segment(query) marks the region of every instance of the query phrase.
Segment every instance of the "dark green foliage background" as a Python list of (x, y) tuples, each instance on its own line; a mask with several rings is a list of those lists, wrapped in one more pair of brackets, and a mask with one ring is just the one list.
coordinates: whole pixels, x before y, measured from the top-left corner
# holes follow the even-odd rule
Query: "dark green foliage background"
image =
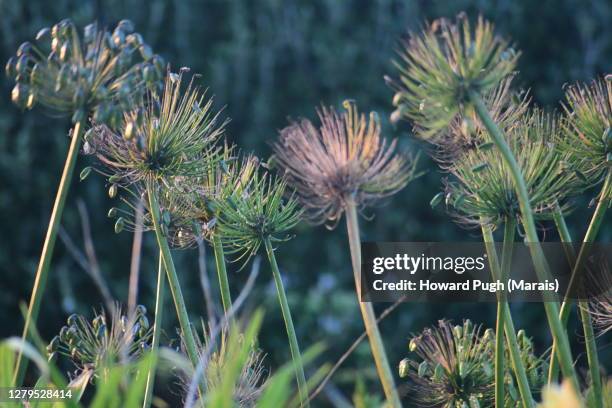
[[(363, 110), (377, 110), (384, 119), (387, 137), (400, 137), (402, 150), (418, 150), (423, 148), (410, 139), (410, 126), (404, 122), (394, 130), (388, 123), (392, 93), (384, 84), (383, 75), (395, 73), (391, 62), (400, 37), (429, 20), (442, 16), (452, 17), (464, 9), (471, 16), (482, 14), (496, 23), (499, 32), (512, 38), (523, 52), (519, 65), (521, 86), (531, 89), (535, 100), (550, 108), (557, 107), (566, 82), (586, 80), (611, 71), (612, 59), (612, 3), (606, 0), (402, 1), (343, 1), (339, 0), (293, 1), (268, 0), (254, 1), (142, 0), (94, 1), (40, 0), (18, 1), (0, 0), (0, 59), (5, 62), (22, 41), (32, 39), (38, 30), (69, 16), (81, 27), (95, 19), (109, 26), (124, 18), (132, 19), (147, 41), (176, 68), (187, 65), (203, 75), (201, 83), (215, 96), (217, 105), (231, 120), (227, 136), (243, 148), (266, 157), (278, 129), (286, 125), (288, 117), (315, 117), (314, 107), (322, 103), (338, 106), (343, 99), (354, 98)], [(68, 118), (49, 118), (40, 110), (22, 113), (10, 103), (11, 84), (3, 77), (0, 83), (0, 288), (0, 337), (19, 334), (23, 324), (18, 305), (28, 297), (67, 146)], [(294, 240), (278, 249), (279, 262), (287, 282), (290, 303), (303, 347), (323, 340), (328, 348), (321, 361), (335, 361), (361, 332), (362, 324), (354, 293), (344, 223), (333, 231), (300, 224)], [(429, 200), (440, 188), (440, 175), (424, 155), (421, 168), (429, 171), (383, 207), (364, 212), (375, 219), (362, 222), (363, 240), (445, 241), (479, 239), (478, 232), (459, 229), (441, 209), (431, 210)], [(78, 245), (83, 246), (76, 199), (83, 199), (89, 208), (98, 258), (104, 275), (116, 299), (126, 300), (131, 242), (130, 233), (115, 234), (105, 211), (112, 205), (102, 180), (95, 176), (82, 183), (75, 179), (62, 224)], [(48, 288), (38, 328), (50, 339), (71, 312), (89, 313), (102, 302), (91, 280), (67, 253), (64, 245), (58, 240)], [(442, 317), (458, 319), (467, 317), (492, 327), (495, 305), (432, 305), (404, 304), (381, 325), (393, 366), (407, 353), (407, 336)], [(267, 311), (261, 341), (271, 366), (290, 358), (269, 271), (264, 261), (257, 286), (250, 298), (250, 306), (262, 305)], [(177, 266), (193, 319), (206, 313), (199, 283), (195, 250), (177, 253)], [(536, 304), (516, 304), (516, 326), (526, 328), (543, 352), (549, 343), (542, 307)], [(336, 383), (350, 393), (359, 367), (359, 375), (372, 378), (375, 370), (364, 343), (336, 377)], [(146, 236), (139, 300), (152, 309), (156, 270), (156, 252), (152, 236)], [(575, 238), (583, 235), (593, 193), (577, 201), (578, 210), (569, 218)], [(237, 293), (245, 282), (248, 270), (231, 272), (232, 292)], [(166, 314), (167, 341), (176, 337), (172, 312)], [(609, 213), (599, 239), (609, 241), (612, 235)], [(557, 239), (551, 225), (541, 225), (546, 239)], [(80, 158), (77, 171), (87, 165), (87, 158)], [(573, 336), (576, 349), (581, 350), (579, 335)], [(609, 353), (603, 355), (604, 366), (610, 367)], [(209, 275), (214, 279), (214, 269), (209, 256)], [(581, 366), (586, 358), (579, 354)]]

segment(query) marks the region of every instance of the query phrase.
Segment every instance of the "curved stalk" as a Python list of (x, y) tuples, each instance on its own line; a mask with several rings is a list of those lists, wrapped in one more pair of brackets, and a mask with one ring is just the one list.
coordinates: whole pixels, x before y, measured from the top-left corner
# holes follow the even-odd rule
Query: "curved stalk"
[[(83, 129), (85, 124), (85, 119), (76, 123), (72, 130), (72, 138), (63, 170), (51, 215), (41, 255), (38, 266), (23, 330), (22, 339), (27, 340), (28, 334), (31, 326), (35, 324), (37, 320), (43, 295), (45, 290), (50, 266), (56, 240), (66, 200), (73, 175), (82, 140)], [(28, 359), (24, 359), (21, 352), (19, 352), (16, 363), (14, 381), (15, 386), (20, 386), (23, 381), (28, 362)]]
[[(499, 150), (512, 176), (520, 206), (522, 222), (534, 266), (540, 282), (550, 277), (549, 267), (540, 245), (526, 185), (520, 168), (513, 154), (505, 140), (505, 136), (491, 117), (481, 97), (477, 92), (469, 91), (468, 96), (481, 120), (486, 128), (496, 146)], [(559, 304), (548, 292), (543, 292), (543, 303), (552, 336), (558, 345), (557, 353), (564, 376), (570, 380), (576, 392), (580, 391), (579, 383), (575, 370), (568, 337), (559, 317)]]
[[(199, 358), (194, 335), (189, 319), (182, 292), (167, 240), (162, 230), (160, 219), (160, 210), (157, 198), (151, 185), (147, 185), (147, 191), (150, 207), (150, 211), (161, 256), (167, 276), (170, 289), (176, 309), (179, 322), (184, 339), (186, 351), (194, 367), (198, 365)], [(201, 389), (199, 394), (204, 395)]]
[[(510, 355), (511, 362), (517, 381), (522, 402), (524, 408), (532, 408), (535, 406), (531, 392), (525, 368), (521, 356), (515, 329), (509, 306), (504, 293), (504, 297), (501, 301), (498, 307), (501, 305), (504, 323), (504, 332)], [(497, 279), (505, 273), (500, 268), (497, 253), (495, 246), (493, 234), (490, 227), (483, 225), (481, 229), (488, 257), (493, 279)], [(506, 266), (510, 264), (509, 235), (507, 222), (504, 237), (504, 246), (505, 258), (502, 254), (502, 261)], [(498, 356), (498, 338), (503, 337), (501, 332), (496, 332), (496, 363)], [(498, 375), (504, 375), (497, 372), (498, 368), (496, 364), (496, 391), (497, 392)], [(497, 399), (495, 407), (503, 407), (505, 404), (498, 405)], [(498, 309), (498, 316), (500, 314)]]
[(218, 276), (222, 302), (225, 313), (228, 313), (232, 305), (231, 293), (230, 292), (223, 247), (221, 241), (217, 235), (213, 233), (212, 240), (216, 266)]
[(377, 325), (376, 318), (372, 304), (361, 300), (361, 254), (360, 239), (356, 207), (352, 199), (348, 199), (346, 209), (346, 219), (351, 257), (358, 300), (371, 349), (375, 362), (376, 368), (388, 402), (393, 407), (401, 407), (401, 402), (399, 397), (388, 361), (381, 336)]
[[(157, 281), (156, 299), (155, 304), (155, 311), (151, 349), (152, 353), (156, 355), (159, 347), (159, 341), (162, 328), (161, 328), (163, 317), (163, 307), (165, 299), (165, 271), (161, 251), (159, 257), (159, 261)], [(151, 406), (153, 391), (155, 380), (155, 375), (156, 365), (151, 363), (150, 370), (147, 374), (147, 378), (145, 394), (145, 398), (143, 402), (143, 408), (147, 408)]]
[[(596, 407), (599, 408), (603, 406), (602, 388), (595, 336), (590, 314), (588, 312), (588, 302), (582, 301), (579, 304), (579, 311), (583, 327), (585, 344), (587, 353), (587, 359), (594, 392)], [(600, 225), (607, 206), (601, 204), (606, 200), (600, 200), (581, 247), (579, 256), (573, 269), (572, 277), (576, 274), (584, 260), (584, 249), (585, 243), (592, 242)], [(576, 258), (572, 245), (572, 239), (560, 208), (556, 205), (554, 215), (554, 219), (562, 242), (567, 244), (568, 256), (570, 263), (573, 263)], [(553, 356), (557, 345), (553, 343), (550, 362), (548, 380), (549, 383), (556, 382), (558, 378), (558, 360)], [(560, 314), (562, 324), (566, 325), (571, 305), (571, 301), (568, 290), (561, 309)], [(608, 175), (601, 194), (605, 197), (607, 186), (610, 182), (610, 176)], [(593, 219), (598, 219), (598, 220), (594, 226)], [(570, 287), (572, 283), (573, 278), (570, 281)]]
[(266, 237), (264, 240), (265, 247), (272, 271), (276, 287), (280, 305), (287, 332), (293, 363), (297, 381), (301, 405), (305, 407), (309, 406), (308, 401), (308, 389), (304, 372), (302, 359), (298, 342), (291, 314), (284, 287), (270, 238)]

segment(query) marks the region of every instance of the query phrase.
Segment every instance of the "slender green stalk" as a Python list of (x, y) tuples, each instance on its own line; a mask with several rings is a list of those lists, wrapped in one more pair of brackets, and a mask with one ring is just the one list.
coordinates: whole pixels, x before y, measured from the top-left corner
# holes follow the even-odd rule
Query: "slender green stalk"
[(219, 282), (222, 302), (225, 314), (229, 311), (232, 305), (232, 302), (230, 290), (223, 247), (221, 241), (217, 235), (213, 233), (212, 240), (216, 266)]
[[(581, 301), (579, 304), (579, 311), (583, 325), (584, 337), (590, 374), (593, 386), (593, 391), (595, 398), (596, 407), (601, 408), (603, 405), (602, 388), (595, 336), (590, 314), (588, 312), (588, 302)], [(572, 263), (576, 257), (572, 245), (572, 239), (561, 211), (558, 206), (555, 209), (554, 217), (562, 242), (568, 244), (567, 249), (569, 252), (569, 259)], [(556, 382), (558, 378), (558, 361), (555, 357), (556, 344), (553, 343), (548, 379), (549, 383)], [(569, 289), (560, 312), (560, 317), (564, 325), (566, 324), (571, 304)], [(585, 246), (584, 242), (592, 242), (596, 233), (592, 227), (594, 222), (591, 222), (584, 241), (582, 247)], [(581, 266), (577, 262), (584, 262), (584, 249), (581, 248), (579, 258), (575, 265), (570, 283), (571, 286), (573, 278)], [(599, 207), (603, 207), (602, 215), (605, 212), (606, 205), (601, 206), (601, 202), (606, 200), (600, 200), (593, 218), (604, 217), (597, 214)], [(602, 192), (604, 198), (606, 191), (606, 186), (605, 183)], [(562, 313), (567, 309), (566, 316)], [(609, 183), (610, 176), (605, 182)], [(591, 241), (586, 241), (587, 237)]]
[[(37, 320), (43, 295), (45, 290), (50, 266), (59, 227), (77, 159), (82, 140), (83, 129), (85, 124), (83, 120), (75, 124), (72, 130), (72, 136), (70, 145), (56, 196), (41, 255), (39, 262), (23, 330), (22, 339), (26, 341), (30, 330), (30, 326), (35, 324)], [(28, 359), (24, 359), (21, 352), (18, 353), (15, 369), (14, 384), (19, 387), (23, 381), (28, 362)]]
[[(163, 309), (165, 298), (165, 270), (161, 253), (160, 251), (157, 281), (155, 312), (151, 349), (152, 353), (156, 355), (159, 348), (159, 343), (162, 327), (163, 313)], [(156, 364), (151, 364), (150, 369), (147, 375), (147, 380), (145, 394), (145, 398), (143, 402), (143, 408), (147, 408), (151, 406), (155, 377)]]
[[(500, 152), (510, 171), (514, 182), (522, 217), (523, 228), (525, 232), (533, 263), (540, 281), (544, 281), (550, 277), (549, 267), (539, 242), (527, 189), (521, 170), (500, 129), (492, 119), (481, 97), (477, 92), (469, 91), (468, 96), (480, 118)], [(544, 306), (553, 339), (558, 343), (557, 352), (563, 374), (570, 380), (576, 392), (580, 391), (578, 379), (575, 370), (568, 337), (559, 317), (559, 305), (549, 292), (543, 292)]]
[(278, 298), (286, 328), (295, 372), (297, 381), (301, 404), (303, 406), (309, 406), (308, 399), (308, 389), (305, 377), (302, 359), (298, 342), (291, 314), (284, 287), (270, 238), (266, 237), (264, 240), (266, 251), (272, 271), (277, 290)]
[[(199, 360), (195, 339), (188, 315), (181, 289), (169, 246), (166, 238), (162, 230), (160, 220), (160, 208), (152, 186), (148, 185), (147, 188), (149, 203), (157, 241), (160, 250), (161, 256), (167, 276), (170, 289), (176, 309), (179, 322), (184, 339), (185, 347), (189, 358), (195, 368), (198, 364)], [(200, 385), (200, 395), (204, 394)]]
[(378, 327), (374, 310), (371, 303), (361, 301), (361, 255), (360, 238), (357, 214), (355, 205), (351, 199), (347, 200), (346, 215), (346, 219), (351, 257), (358, 300), (371, 349), (375, 362), (376, 368), (388, 402), (393, 407), (401, 407), (401, 403), (386, 354), (381, 336)]
[[(523, 407), (528, 408), (532, 408), (535, 406), (531, 392), (525, 368), (521, 356), (515, 329), (509, 306), (505, 296), (500, 304), (503, 309), (504, 331), (510, 355), (511, 363), (516, 376)], [(483, 239), (486, 248), (493, 279), (497, 279), (505, 273), (500, 268), (498, 257), (494, 242), (493, 234), (489, 226), (482, 225), (482, 232)], [(506, 223), (506, 227), (504, 235), (504, 248), (506, 255), (502, 257), (502, 263), (509, 265), (511, 257), (509, 253), (509, 238), (508, 223)], [(498, 347), (497, 339), (502, 336), (501, 332), (496, 332), (496, 348)], [(499, 372), (498, 374), (496, 365), (496, 392)], [(496, 406), (504, 407), (504, 404), (500, 405), (496, 402)], [(496, 364), (498, 355), (496, 350)]]

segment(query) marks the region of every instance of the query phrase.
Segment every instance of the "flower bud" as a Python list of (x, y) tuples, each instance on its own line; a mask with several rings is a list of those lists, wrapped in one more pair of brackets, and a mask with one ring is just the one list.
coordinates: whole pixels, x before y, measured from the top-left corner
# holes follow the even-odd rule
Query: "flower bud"
[(124, 34), (129, 34), (133, 32), (135, 28), (133, 22), (127, 19), (125, 19), (120, 21), (117, 25), (117, 29), (121, 30)]
[(47, 27), (46, 27), (39, 30), (35, 37), (36, 40), (39, 41), (45, 37), (48, 37), (46, 36), (50, 35), (50, 29)]
[(27, 42), (23, 42), (19, 47), (16, 53), (16, 54), (18, 57), (24, 55), (26, 55), (31, 51), (32, 47), (31, 43)]
[(18, 106), (23, 108), (26, 104), (29, 91), (29, 87), (26, 85), (18, 83), (16, 84), (11, 93), (11, 98), (13, 102)]
[(84, 168), (83, 169), (80, 173), (80, 181), (82, 181), (86, 179), (88, 177), (92, 170), (92, 167), (89, 166)]
[(5, 66), (5, 72), (7, 77), (12, 78), (17, 75), (16, 66), (16, 58), (14, 57), (10, 57)]
[(110, 218), (114, 218), (116, 217), (118, 212), (117, 208), (113, 207), (111, 208), (110, 208), (107, 214), (107, 217)]
[(115, 198), (117, 194), (118, 190), (118, 185), (113, 183), (109, 188), (108, 193), (109, 198)]
[(434, 196), (430, 202), (430, 205), (432, 209), (438, 206), (442, 200), (444, 196), (444, 194), (443, 192), (439, 192)]
[(410, 364), (410, 360), (407, 358), (405, 358), (400, 361), (399, 366), (399, 374), (400, 378), (404, 378), (409, 375)]
[(123, 231), (123, 230), (125, 226), (125, 221), (123, 217), (119, 217), (116, 222), (114, 226), (114, 230), (117, 234)]
[(22, 55), (18, 57), (15, 67), (16, 71), (17, 74), (21, 74), (24, 75), (27, 73), (27, 69), (29, 60), (29, 57), (26, 55)]
[(418, 339), (416, 338), (414, 338), (410, 340), (409, 346), (409, 350), (412, 352), (413, 352), (417, 349), (418, 345)]
[(151, 47), (146, 44), (144, 44), (139, 47), (139, 51), (143, 59), (146, 61), (150, 60), (152, 58), (153, 54)]
[(427, 373), (427, 371), (429, 367), (428, 363), (425, 361), (424, 361), (420, 363), (418, 367), (418, 373), (417, 373), (419, 377), (424, 377)]

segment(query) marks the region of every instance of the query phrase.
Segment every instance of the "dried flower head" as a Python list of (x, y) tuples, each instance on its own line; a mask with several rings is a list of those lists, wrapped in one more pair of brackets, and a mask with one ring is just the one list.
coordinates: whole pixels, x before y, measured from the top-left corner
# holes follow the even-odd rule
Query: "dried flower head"
[(90, 323), (84, 316), (75, 314), (70, 316), (67, 321), (67, 325), (62, 328), (58, 336), (54, 337), (48, 347), (48, 352), (52, 355), (58, 352), (69, 357), (78, 368), (85, 369), (103, 370), (118, 364), (134, 361), (148, 348), (151, 335), (151, 331), (144, 306), (139, 305), (132, 315), (123, 315), (118, 303), (111, 313), (110, 319), (105, 311), (96, 315)]
[(273, 242), (282, 242), (292, 238), (287, 232), (298, 223), (301, 217), (301, 212), (298, 208), (297, 200), (292, 196), (286, 197), (286, 182), (267, 173), (255, 172), (249, 182), (242, 190), (228, 196), (224, 199), (214, 201), (214, 207), (217, 212), (217, 231), (220, 235), (223, 243), (229, 253), (239, 254), (237, 260), (243, 259), (248, 260), (251, 256), (255, 255), (265, 239), (269, 239)]
[(566, 93), (567, 103), (565, 107), (567, 114), (567, 119), (564, 123), (564, 131), (559, 140), (559, 145), (569, 153), (573, 165), (582, 171), (590, 184), (595, 184), (599, 182), (604, 174), (612, 165), (612, 75), (608, 75), (605, 80), (597, 80), (592, 82), (590, 86), (583, 84), (576, 84), (568, 87)]
[(483, 94), (495, 87), (514, 70), (518, 55), (507, 42), (495, 35), (493, 25), (480, 17), (474, 29), (470, 24), (466, 16), (461, 13), (453, 23), (446, 19), (436, 20), (419, 35), (412, 35), (404, 44), (404, 48), (400, 53), (401, 60), (395, 63), (399, 71), (399, 81), (390, 83), (397, 91), (392, 102), (398, 108), (392, 115), (392, 122), (404, 118), (413, 122), (418, 136), (427, 139), (434, 137), (450, 123), (463, 109), (469, 92), (474, 91)]
[[(17, 82), (12, 92), (12, 99), (18, 106), (31, 108), (38, 103), (55, 112), (73, 115), (73, 122), (84, 120), (92, 110), (96, 122), (117, 126), (121, 120), (122, 112), (132, 106), (135, 101), (140, 101), (146, 89), (157, 90), (163, 76), (164, 62), (160, 57), (153, 54), (150, 47), (144, 43), (142, 36), (134, 31), (133, 24), (127, 20), (120, 21), (112, 33), (102, 29), (95, 23), (85, 26), (82, 38), (71, 20), (62, 20), (50, 29), (46, 28), (40, 31), (36, 37), (37, 43), (26, 42), (20, 46), (15, 57), (10, 58), (6, 66), (6, 74)], [(43, 43), (45, 39), (50, 39), (50, 45)]]
[[(495, 227), (508, 218), (520, 217), (519, 201), (516, 195), (512, 176), (499, 151), (493, 147), (493, 143), (485, 141), (474, 149), (464, 152), (449, 169), (455, 180), (446, 181), (446, 192), (439, 195), (446, 195), (446, 203), (460, 222), (466, 225), (480, 226), (482, 222)], [(579, 180), (575, 172), (567, 167), (566, 155), (561, 152), (552, 141), (558, 129), (558, 116), (534, 110), (507, 134), (507, 142), (515, 156), (525, 178), (533, 211), (536, 219), (549, 219), (556, 204), (561, 203), (563, 211), (569, 209), (566, 199), (581, 191)]]
[[(205, 359), (205, 371), (203, 377), (205, 388), (209, 393), (213, 393), (221, 387), (227, 370), (232, 370), (237, 356), (243, 349), (247, 349), (246, 355), (239, 368), (240, 371), (236, 378), (232, 392), (232, 402), (241, 408), (250, 408), (255, 407), (263, 389), (266, 377), (266, 371), (264, 365), (265, 354), (254, 344), (247, 344), (245, 336), (237, 331), (233, 331), (226, 325), (216, 337), (214, 342), (210, 332), (204, 329), (202, 338), (198, 337), (196, 339), (199, 360)], [(186, 377), (182, 379), (184, 386), (186, 393), (192, 378)], [(181, 345), (184, 351), (184, 340)]]
[[(470, 320), (465, 320), (462, 325), (453, 326), (448, 320), (440, 320), (437, 327), (425, 329), (421, 334), (413, 336), (409, 344), (410, 350), (419, 358), (406, 358), (400, 364), (400, 376), (409, 378), (409, 387), (412, 392), (411, 398), (416, 406), (453, 408), (460, 406), (492, 406), (494, 399), (494, 360), (495, 332), (489, 328), (482, 334), (480, 326), (474, 326)], [(526, 368), (530, 385), (535, 391), (545, 382), (542, 361), (533, 354), (532, 341), (526, 337), (524, 331), (519, 331), (518, 337), (521, 356)], [(515, 387), (513, 373), (507, 367), (505, 378), (508, 389), (505, 406), (516, 407), (519, 402), (519, 397)]]
[(223, 132), (225, 123), (219, 124), (219, 113), (212, 113), (212, 99), (208, 99), (194, 86), (192, 78), (186, 89), (182, 89), (183, 74), (188, 69), (182, 69), (180, 74), (168, 73), (163, 94), (159, 97), (153, 93), (148, 96), (150, 100), (146, 108), (137, 108), (125, 114), (125, 125), (120, 133), (115, 133), (104, 125), (95, 126), (86, 136), (86, 150), (95, 155), (108, 170), (111, 183), (126, 186), (141, 182), (158, 184), (177, 177), (195, 177), (204, 173), (218, 161), (215, 143)]
[(384, 198), (394, 194), (406, 186), (414, 175), (414, 164), (405, 157), (395, 152), (396, 144), (395, 140), (388, 144), (382, 136), (378, 117), (373, 111), (367, 121), (364, 114), (359, 114), (354, 103), (347, 101), (343, 104), (347, 111), (340, 114), (331, 108), (323, 108), (318, 112), (321, 123), (319, 130), (308, 120), (304, 119), (294, 123), (281, 131), (279, 140), (274, 144), (275, 156), (286, 180), (295, 191), (309, 221), (319, 224), (328, 221), (337, 222), (345, 209), (348, 199), (362, 207), (374, 204)]

